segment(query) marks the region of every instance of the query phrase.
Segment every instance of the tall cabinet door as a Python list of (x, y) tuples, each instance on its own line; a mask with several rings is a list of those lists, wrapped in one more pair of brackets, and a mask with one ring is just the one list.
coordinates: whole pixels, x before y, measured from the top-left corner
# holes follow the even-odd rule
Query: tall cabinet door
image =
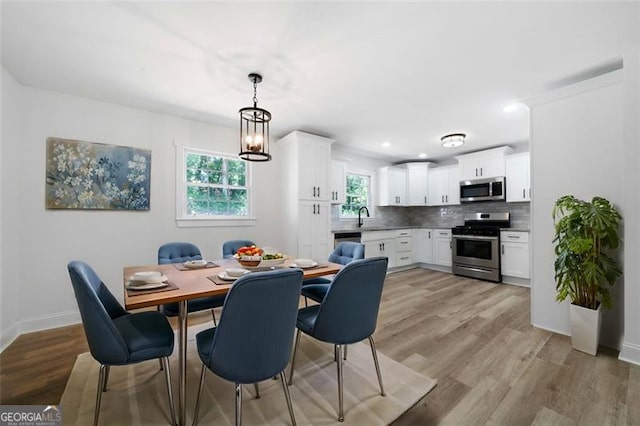
[(299, 199), (306, 200), (329, 201), (331, 193), (330, 182), (331, 145), (313, 135), (307, 135), (298, 133), (298, 171)]
[(407, 205), (414, 206), (424, 206), (428, 204), (428, 168), (430, 163), (417, 163), (413, 164), (409, 163), (407, 166)]
[(530, 201), (530, 176), (529, 153), (522, 153), (509, 156), (506, 159), (506, 202), (519, 202)]
[(332, 250), (331, 245), (330, 216), (330, 204), (327, 202), (321, 202), (301, 200), (298, 205), (299, 206), (298, 241), (298, 252), (289, 254), (302, 258), (308, 258), (320, 261), (326, 260)]

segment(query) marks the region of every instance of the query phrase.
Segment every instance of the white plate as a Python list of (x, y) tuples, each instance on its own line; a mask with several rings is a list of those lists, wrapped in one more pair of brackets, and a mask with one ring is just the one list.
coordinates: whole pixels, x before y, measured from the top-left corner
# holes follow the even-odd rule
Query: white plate
[(311, 265), (307, 266), (300, 266), (294, 263), (291, 264), (290, 267), (304, 269), (314, 268), (314, 267), (318, 266), (318, 262), (316, 262), (314, 261)]
[(208, 264), (208, 262), (204, 260), (197, 260), (195, 261), (188, 261), (183, 263), (184, 267), (188, 268), (189, 269), (196, 269), (205, 268)]
[(145, 284), (133, 284), (129, 282), (126, 287), (130, 290), (147, 290), (151, 289), (162, 288), (168, 286), (168, 282), (147, 283)]
[[(226, 281), (234, 281), (241, 277), (232, 277), (227, 274), (226, 270), (218, 274), (218, 277), (223, 280)], [(249, 272), (248, 270), (245, 274), (246, 276), (246, 273), (250, 273)]]
[(166, 282), (168, 279), (168, 277), (164, 275), (161, 276), (152, 278), (150, 278), (142, 280), (138, 280), (134, 279), (134, 276), (129, 277), (129, 282), (133, 288), (134, 285), (135, 286), (147, 284), (156, 284)]

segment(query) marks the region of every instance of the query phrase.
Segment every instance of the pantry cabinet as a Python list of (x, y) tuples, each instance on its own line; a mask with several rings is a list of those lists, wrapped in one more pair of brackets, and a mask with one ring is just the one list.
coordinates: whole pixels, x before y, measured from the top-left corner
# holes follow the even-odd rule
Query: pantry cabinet
[(523, 202), (530, 201), (531, 190), (530, 183), (530, 157), (529, 152), (511, 155), (506, 158), (506, 202)]
[(283, 251), (292, 256), (326, 261), (333, 248), (333, 241), (331, 233), (330, 171), (331, 167), (331, 145), (333, 140), (299, 131), (294, 131), (279, 140), (275, 145), (279, 159), (286, 166), (281, 169), (281, 184), (283, 205), (279, 210), (289, 231), (283, 235), (284, 243)]
[(512, 149), (507, 146), (501, 147), (458, 156), (455, 157), (458, 161), (460, 168), (460, 180), (471, 180), (485, 178), (498, 177), (505, 176), (505, 156), (511, 153)]

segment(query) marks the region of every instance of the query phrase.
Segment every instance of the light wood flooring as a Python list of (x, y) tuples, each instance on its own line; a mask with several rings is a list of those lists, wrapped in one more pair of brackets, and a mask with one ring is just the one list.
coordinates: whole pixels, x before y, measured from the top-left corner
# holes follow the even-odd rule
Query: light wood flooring
[[(386, 282), (375, 339), (380, 352), (438, 381), (437, 387), (393, 424), (402, 425), (640, 425), (640, 367), (617, 360), (617, 352), (601, 346), (597, 358), (572, 350), (569, 338), (535, 328), (530, 325), (529, 289), (468, 279), (430, 270), (414, 269), (389, 275)], [(88, 351), (81, 325), (22, 335), (0, 355), (0, 404), (58, 404), (77, 354)], [(191, 322), (211, 321), (208, 313), (189, 316)]]

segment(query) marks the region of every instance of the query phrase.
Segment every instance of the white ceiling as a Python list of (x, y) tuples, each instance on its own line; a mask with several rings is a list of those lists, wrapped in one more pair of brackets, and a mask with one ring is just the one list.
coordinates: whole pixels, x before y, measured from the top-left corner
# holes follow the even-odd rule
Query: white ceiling
[[(507, 104), (530, 97), (580, 73), (617, 61), (627, 49), (638, 49), (639, 2), (510, 2), (390, 3), (344, 2), (340, 3), (120, 2), (2, 2), (2, 65), (22, 84), (130, 106), (232, 126), (237, 126), (239, 108), (250, 105), (253, 92), (247, 74), (254, 71), (263, 74), (265, 80), (258, 87), (259, 106), (272, 111), (272, 135), (281, 136), (296, 128), (333, 137), (342, 148), (365, 151), (392, 161), (416, 159), (420, 152), (434, 158), (505, 144), (527, 143), (529, 125), (526, 107), (507, 114), (503, 109)], [(440, 136), (459, 131), (468, 134), (464, 147), (446, 150), (440, 147)]]

